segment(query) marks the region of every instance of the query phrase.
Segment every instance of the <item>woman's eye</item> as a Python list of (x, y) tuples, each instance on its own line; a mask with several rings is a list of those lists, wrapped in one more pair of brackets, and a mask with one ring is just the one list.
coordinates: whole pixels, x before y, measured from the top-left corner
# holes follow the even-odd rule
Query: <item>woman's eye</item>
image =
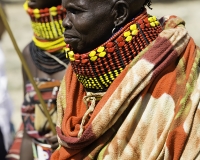
[(80, 10), (72, 8), (68, 9), (68, 11), (74, 14), (77, 14), (81, 12)]

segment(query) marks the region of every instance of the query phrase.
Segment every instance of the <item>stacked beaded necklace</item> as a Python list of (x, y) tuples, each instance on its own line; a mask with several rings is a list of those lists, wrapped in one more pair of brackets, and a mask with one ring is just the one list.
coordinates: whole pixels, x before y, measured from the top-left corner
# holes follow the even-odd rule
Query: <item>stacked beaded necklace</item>
[(64, 70), (69, 61), (65, 58), (64, 49), (66, 45), (64, 41), (64, 35), (63, 37), (64, 28), (62, 25), (62, 21), (66, 15), (66, 9), (65, 9), (60, 5), (56, 7), (47, 8), (41, 9), (32, 9), (28, 7), (28, 2), (27, 0), (24, 4), (24, 8), (30, 17), (31, 19), (32, 28), (34, 33), (33, 40), (34, 41), (30, 43), (30, 51), (33, 61), (38, 69), (39, 69), (46, 73), (51, 74)]
[(62, 25), (62, 21), (64, 18), (66, 14), (66, 9), (59, 5), (56, 7), (54, 6), (50, 8), (38, 9), (32, 9), (28, 7), (28, 3), (27, 0), (24, 4), (24, 8), (27, 12), (29, 15), (31, 19), (31, 22), (34, 33), (37, 38), (48, 40), (56, 39), (62, 37), (63, 37), (63, 35), (64, 29)]
[(78, 79), (83, 85), (87, 91), (97, 92), (102, 91), (106, 91), (110, 85), (114, 80), (123, 70), (134, 58), (139, 53), (145, 48), (147, 47), (149, 43), (155, 40), (158, 35), (162, 30), (162, 28), (159, 22), (155, 16), (148, 15), (145, 9), (145, 11), (134, 19), (121, 29), (115, 34), (106, 42), (102, 45), (88, 53), (82, 54), (75, 53), (68, 47), (65, 49), (66, 53), (66, 57), (70, 59), (73, 69)]

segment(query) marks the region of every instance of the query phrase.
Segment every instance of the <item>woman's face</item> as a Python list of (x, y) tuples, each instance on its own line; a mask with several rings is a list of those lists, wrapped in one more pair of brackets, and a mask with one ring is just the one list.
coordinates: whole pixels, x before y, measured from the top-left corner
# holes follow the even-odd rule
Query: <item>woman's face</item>
[(63, 25), (65, 29), (64, 35), (65, 37), (65, 42), (71, 46), (75, 52), (81, 53), (85, 53), (97, 47), (103, 43), (107, 40), (112, 36), (112, 30), (114, 27), (114, 20), (111, 13), (112, 9), (112, 4), (110, 0), (63, 0), (62, 3), (63, 7), (66, 8), (67, 12), (66, 18), (63, 21)]
[(49, 8), (53, 6), (56, 6), (61, 5), (61, 0), (29, 0), (28, 2), (28, 6), (33, 9), (38, 8), (38, 9)]

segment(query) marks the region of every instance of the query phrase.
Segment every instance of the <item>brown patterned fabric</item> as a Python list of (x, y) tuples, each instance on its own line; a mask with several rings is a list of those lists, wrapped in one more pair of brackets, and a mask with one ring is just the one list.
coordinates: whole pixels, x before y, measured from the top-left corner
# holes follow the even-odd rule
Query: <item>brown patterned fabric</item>
[[(195, 44), (193, 40), (188, 34), (181, 19), (175, 16), (169, 16), (162, 19), (164, 29), (154, 41), (133, 60), (113, 82), (105, 94), (95, 107), (93, 111), (85, 118), (84, 118), (89, 108), (83, 103), (83, 99), (86, 94), (84, 88), (78, 81), (71, 67), (68, 68), (66, 75), (62, 82), (58, 97), (58, 113), (57, 130), (60, 146), (53, 154), (51, 160), (82, 159), (99, 159), (141, 160), (154, 159), (167, 160), (176, 159), (200, 159), (200, 127), (199, 123), (200, 119), (200, 78), (199, 74), (200, 68), (200, 49)], [(84, 127), (81, 128), (81, 124), (84, 119)], [(79, 137), (80, 129), (84, 130)]]

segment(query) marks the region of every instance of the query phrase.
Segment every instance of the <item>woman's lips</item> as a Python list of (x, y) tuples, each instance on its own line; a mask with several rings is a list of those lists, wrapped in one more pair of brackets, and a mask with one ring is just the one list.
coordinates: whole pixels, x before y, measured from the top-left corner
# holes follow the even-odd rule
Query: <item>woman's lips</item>
[(70, 35), (65, 35), (67, 34), (64, 35), (65, 39), (64, 38), (65, 43), (70, 44), (71, 44), (78, 41), (78, 37), (77, 37)]

